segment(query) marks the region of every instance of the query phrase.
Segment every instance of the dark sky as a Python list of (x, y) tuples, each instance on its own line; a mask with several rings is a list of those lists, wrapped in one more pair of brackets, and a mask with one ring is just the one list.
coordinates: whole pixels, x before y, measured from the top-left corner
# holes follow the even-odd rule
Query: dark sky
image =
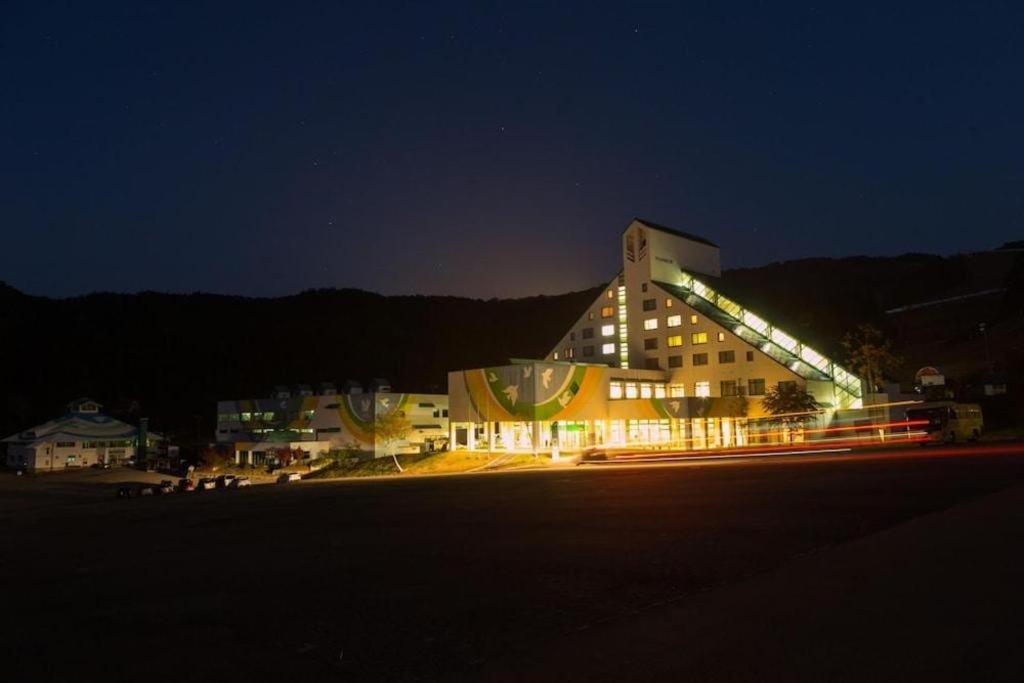
[(989, 248), (1024, 234), (1024, 2), (827, 3), (781, 7), (782, 3), (679, 2), (660, 5), (493, 2), (400, 4), (323, 2), (35, 2), (5, 2), (0, 21), (0, 278), (29, 293), (55, 295), (151, 289), (273, 295), (324, 286), (351, 286), (391, 293), (450, 293), (489, 297), (561, 292), (602, 282), (617, 270), (619, 231), (635, 215), (706, 236), (722, 245), (725, 266), (752, 265), (802, 256), (956, 251)]

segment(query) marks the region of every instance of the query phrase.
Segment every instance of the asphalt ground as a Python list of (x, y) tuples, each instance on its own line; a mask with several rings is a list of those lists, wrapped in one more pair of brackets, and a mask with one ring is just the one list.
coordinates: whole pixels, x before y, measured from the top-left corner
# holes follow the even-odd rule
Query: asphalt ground
[[(653, 678), (744, 679), (729, 655), (731, 638), (762, 618), (734, 599), (699, 607), (707, 595), (729, 595), (809, 560), (835, 558), (834, 576), (846, 576), (818, 596), (847, 594), (873, 568), (891, 568), (878, 548), (856, 546), (907, 528), (907, 524), (977, 505), (1024, 484), (1024, 449), (981, 447), (566, 469), (441, 477), (308, 483), (124, 500), (82, 494), (46, 505), (0, 504), (0, 572), (4, 578), (4, 623), (0, 651), (8, 680), (411, 680), (563, 677), (619, 678), (633, 671)], [(622, 671), (626, 656), (587, 670), (597, 656), (682, 626), (702, 633), (703, 658), (667, 646), (642, 655), (653, 666)], [(813, 680), (814, 670), (802, 671), (793, 661), (768, 659), (757, 677)], [(765, 584), (757, 594), (790, 604), (797, 595), (793, 581)], [(964, 581), (986, 580), (984, 556), (968, 564)], [(5, 501), (32, 501), (32, 496), (6, 497), (23, 484), (7, 478), (0, 486)], [(999, 612), (1000, 627), (1020, 632), (1022, 624)], [(865, 659), (850, 658), (848, 671), (865, 673)], [(1016, 567), (1017, 547), (1009, 547), (1002, 565)], [(890, 660), (872, 678), (885, 681), (894, 669)], [(771, 632), (784, 641), (788, 620), (782, 619)], [(971, 536), (968, 518), (950, 540)], [(930, 531), (929, 545), (943, 544), (942, 529)], [(908, 559), (904, 579), (917, 570)], [(885, 619), (872, 626), (884, 633)]]

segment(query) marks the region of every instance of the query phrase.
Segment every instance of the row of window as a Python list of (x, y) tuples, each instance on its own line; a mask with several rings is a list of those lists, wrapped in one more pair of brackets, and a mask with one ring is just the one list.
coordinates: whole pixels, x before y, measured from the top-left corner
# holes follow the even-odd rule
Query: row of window
[[(612, 380), (609, 384), (609, 399), (615, 400), (624, 399), (670, 398), (685, 397), (685, 385), (681, 383), (665, 384), (667, 383), (620, 380)], [(749, 395), (754, 396), (764, 396), (766, 388), (765, 379), (761, 378), (747, 380), (745, 386), (736, 380), (724, 380), (720, 382), (720, 395), (724, 397)], [(694, 385), (694, 397), (710, 397), (710, 381), (696, 381)], [(790, 381), (779, 382), (780, 386), (794, 383)]]

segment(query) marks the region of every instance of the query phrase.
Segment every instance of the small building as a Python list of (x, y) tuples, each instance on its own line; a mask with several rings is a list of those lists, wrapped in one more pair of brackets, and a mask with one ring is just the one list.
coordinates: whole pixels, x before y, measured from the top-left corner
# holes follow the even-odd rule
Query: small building
[[(137, 456), (140, 428), (100, 413), (102, 405), (86, 397), (70, 402), (66, 415), (7, 437), (3, 441), (7, 447), (6, 463), (8, 468), (30, 471), (55, 471), (93, 466), (99, 464), (120, 465)], [(161, 435), (144, 431), (147, 449), (155, 449), (163, 440)]]
[[(400, 453), (427, 452), (446, 448), (448, 437), (448, 395), (396, 393), (382, 380), (374, 380), (375, 390), (365, 393), (354, 383), (343, 384), (343, 393), (317, 394), (310, 392), (306, 395), (275, 390), (273, 398), (218, 401), (217, 407), (217, 428), (216, 439), (219, 444), (233, 444), (235, 463), (259, 466), (273, 463), (278, 451), (299, 449), (307, 456), (316, 457), (325, 451), (347, 449), (373, 452), (375, 457), (390, 455), (391, 450)], [(379, 418), (397, 416), (408, 420), (409, 428), (405, 437), (386, 444), (375, 435), (375, 424)], [(334, 387), (325, 383), (321, 387)]]

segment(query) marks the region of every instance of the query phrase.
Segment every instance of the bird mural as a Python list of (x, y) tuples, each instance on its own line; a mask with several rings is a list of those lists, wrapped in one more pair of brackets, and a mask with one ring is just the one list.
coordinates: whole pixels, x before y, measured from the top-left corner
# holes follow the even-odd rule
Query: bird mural
[(541, 374), (542, 384), (545, 389), (549, 388), (551, 379), (553, 373), (553, 369), (549, 368), (544, 370)]
[(559, 396), (558, 401), (562, 408), (565, 408), (571, 401), (573, 397), (568, 390)]
[(518, 399), (518, 393), (519, 389), (518, 385), (509, 385), (503, 389), (503, 392), (509, 400), (514, 407)]
[(523, 377), (526, 379), (530, 378), (532, 371), (533, 367), (528, 365), (523, 367)]
[(492, 370), (488, 375), (488, 382), (493, 383), (497, 382), (498, 378), (495, 373)]

